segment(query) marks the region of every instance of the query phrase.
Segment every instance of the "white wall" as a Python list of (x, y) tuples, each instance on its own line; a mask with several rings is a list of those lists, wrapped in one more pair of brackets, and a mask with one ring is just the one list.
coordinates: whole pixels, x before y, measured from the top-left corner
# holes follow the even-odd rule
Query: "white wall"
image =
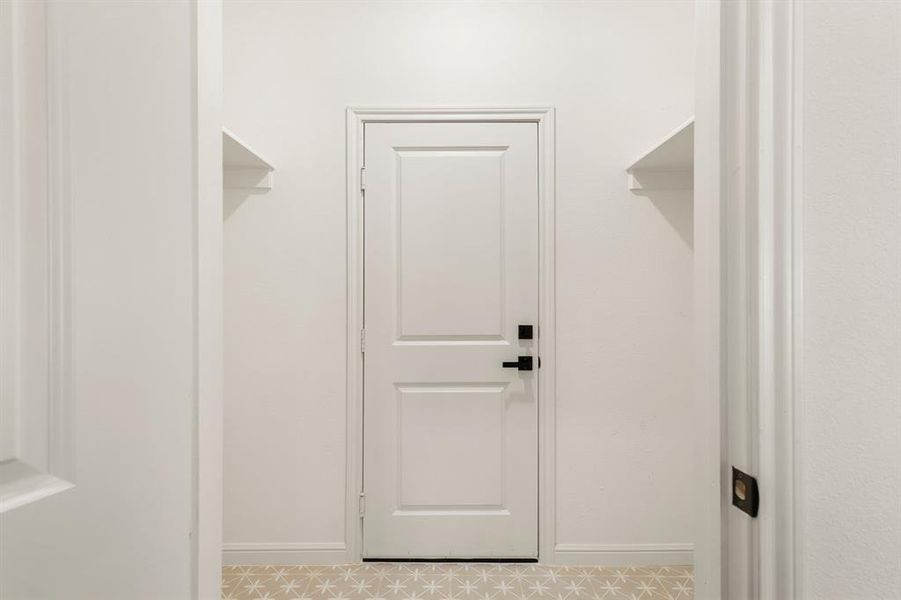
[[(231, 550), (255, 548), (308, 550), (278, 554), (280, 560), (343, 560), (345, 456), (345, 154), (344, 111), (346, 106), (549, 105), (557, 106), (557, 187), (558, 419), (557, 542), (574, 552), (556, 559), (583, 562), (686, 560), (686, 555), (620, 554), (621, 550), (651, 550), (691, 543), (691, 204), (687, 194), (638, 197), (627, 191), (624, 167), (692, 113), (693, 10), (691, 1), (670, 2), (402, 3), (376, 2), (227, 2), (225, 9), (225, 123), (276, 163), (275, 188), (266, 195), (226, 195), (226, 321), (225, 542)], [(226, 560), (275, 560), (246, 553), (234, 553)]]
[(871, 2), (809, 2), (804, 5), (804, 279), (803, 402), (800, 413), (801, 539), (798, 550), (806, 599), (898, 598), (901, 588), (901, 324), (901, 91), (901, 3)]
[[(74, 488), (0, 516), (0, 597), (12, 600), (105, 598), (154, 600), (188, 598), (192, 596), (191, 539), (193, 495), (194, 267), (192, 7), (189, 2), (133, 2), (50, 3), (61, 45), (55, 49), (63, 67), (50, 78), (52, 92), (66, 98), (53, 130), (62, 136), (61, 158), (68, 161), (61, 194), (68, 199), (71, 234), (71, 322)], [(31, 195), (26, 202), (38, 205), (46, 199)]]

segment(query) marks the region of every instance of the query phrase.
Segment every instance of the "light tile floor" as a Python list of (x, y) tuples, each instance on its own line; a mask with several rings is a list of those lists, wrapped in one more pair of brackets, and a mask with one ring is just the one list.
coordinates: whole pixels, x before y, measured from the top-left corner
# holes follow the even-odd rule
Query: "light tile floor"
[(648, 599), (691, 600), (693, 596), (693, 572), (691, 566), (605, 567), (557, 567), (529, 564), (435, 563), (365, 563), (356, 565), (322, 566), (230, 566), (223, 568), (222, 599), (227, 600), (475, 600), (557, 600)]

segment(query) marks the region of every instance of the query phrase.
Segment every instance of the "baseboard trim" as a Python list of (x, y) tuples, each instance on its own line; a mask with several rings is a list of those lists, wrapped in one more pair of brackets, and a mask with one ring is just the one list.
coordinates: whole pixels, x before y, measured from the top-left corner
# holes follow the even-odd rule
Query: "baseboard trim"
[(558, 564), (571, 565), (636, 566), (649, 565), (693, 565), (693, 543), (668, 543), (665, 544), (557, 544), (554, 550), (554, 562)]
[[(655, 565), (693, 565), (693, 544), (687, 543), (663, 544), (557, 544), (551, 564), (576, 565), (630, 566)], [(223, 565), (306, 564), (320, 565), (349, 563), (345, 543), (223, 543)]]
[(348, 561), (346, 545), (342, 542), (328, 543), (242, 543), (223, 543), (223, 565), (284, 565), (307, 564), (321, 565), (336, 564), (346, 564)]

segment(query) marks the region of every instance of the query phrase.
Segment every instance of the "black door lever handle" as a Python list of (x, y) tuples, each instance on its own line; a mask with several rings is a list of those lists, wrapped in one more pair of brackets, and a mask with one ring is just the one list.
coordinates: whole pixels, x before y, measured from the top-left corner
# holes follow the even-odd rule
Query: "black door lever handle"
[(529, 371), (533, 370), (533, 356), (519, 356), (517, 361), (503, 362), (502, 365), (505, 368), (515, 368), (521, 371)]

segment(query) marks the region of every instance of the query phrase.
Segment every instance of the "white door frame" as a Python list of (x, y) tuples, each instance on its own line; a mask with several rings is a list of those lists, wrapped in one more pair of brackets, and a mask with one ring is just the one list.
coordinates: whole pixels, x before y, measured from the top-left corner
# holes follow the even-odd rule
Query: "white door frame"
[[(698, 490), (695, 547), (695, 597), (700, 600), (727, 598), (803, 598), (797, 566), (800, 538), (798, 457), (802, 308), (802, 240), (803, 2), (794, 0), (779, 3), (751, 0), (731, 4), (720, 0), (696, 0), (696, 100), (694, 202), (696, 401)], [(759, 518), (752, 524), (740, 521), (747, 544), (728, 543), (737, 518), (731, 505), (730, 432), (727, 423), (747, 438), (746, 468), (759, 479), (761, 504)], [(731, 410), (726, 382), (739, 371), (751, 415)], [(741, 339), (731, 339), (728, 319), (744, 322), (748, 334)], [(738, 244), (728, 236), (744, 236)]]
[(695, 595), (698, 600), (714, 600), (721, 597), (722, 579), (722, 498), (722, 403), (722, 309), (721, 210), (722, 184), (721, 83), (724, 68), (721, 47), (721, 1), (695, 0), (696, 37), (694, 175), (694, 267), (693, 278), (695, 369), (695, 422), (698, 432), (696, 436), (697, 493), (694, 550)]
[(361, 343), (363, 320), (363, 221), (361, 183), (361, 170), (363, 158), (363, 131), (365, 123), (436, 122), (517, 122), (536, 123), (538, 128), (539, 172), (539, 320), (541, 367), (539, 382), (539, 513), (538, 517), (539, 557), (540, 562), (552, 562), (555, 552), (555, 386), (555, 180), (554, 109), (549, 107), (503, 108), (366, 108), (348, 107), (347, 112), (347, 195), (347, 381), (346, 528), (345, 532), (347, 561), (358, 562), (362, 557), (362, 520), (360, 516), (360, 495), (363, 483), (363, 379)]
[(193, 438), (193, 460), (195, 467), (192, 545), (193, 597), (200, 599), (218, 598), (221, 594), (221, 580), (223, 533), (223, 302), (223, 227), (222, 138), (223, 116), (222, 66), (222, 0), (193, 0), (194, 85), (194, 214), (195, 230), (194, 245), (195, 291), (194, 398), (195, 416)]

